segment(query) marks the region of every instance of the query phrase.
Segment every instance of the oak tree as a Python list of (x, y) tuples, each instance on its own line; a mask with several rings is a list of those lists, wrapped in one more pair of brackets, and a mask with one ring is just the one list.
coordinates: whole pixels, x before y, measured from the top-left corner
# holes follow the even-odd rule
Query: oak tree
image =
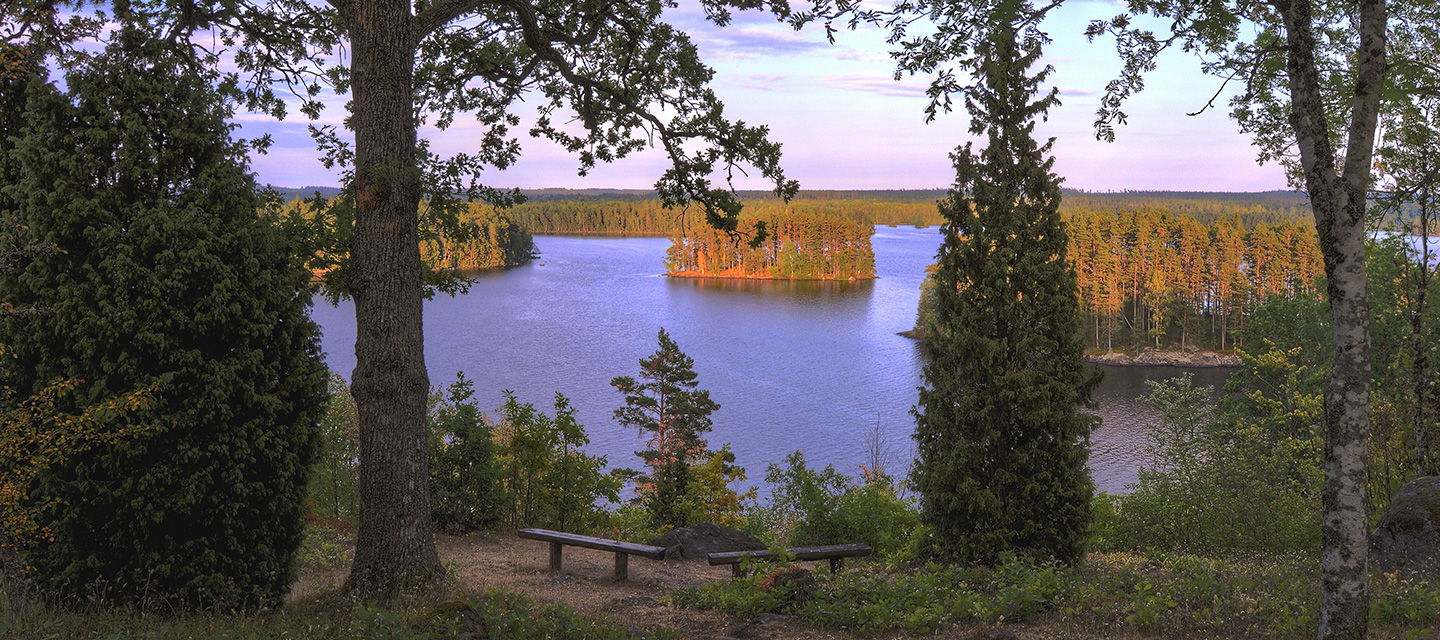
[[(779, 145), (767, 139), (767, 129), (730, 120), (708, 84), (713, 75), (688, 37), (663, 20), (669, 1), (618, 2), (614, 0), (329, 0), (325, 4), (291, 0), (115, 0), (113, 14), (149, 23), (176, 48), (190, 49), (205, 66), (231, 62), (217, 87), (252, 108), (283, 118), (298, 98), (300, 112), (318, 117), (326, 89), (349, 97), (347, 129), (320, 126), (311, 129), (327, 162), (346, 173), (345, 195), (311, 223), (317, 256), (345, 256), (326, 281), (356, 301), (356, 367), (350, 378), (360, 420), (360, 520), (349, 586), (368, 596), (381, 596), (438, 579), (443, 573), (434, 545), (427, 485), (425, 402), (430, 386), (424, 362), (422, 303), (432, 284), (454, 291), (456, 280), (435, 277), (422, 260), (420, 242), (464, 231), (457, 221), (468, 200), (509, 205), (519, 194), (485, 186), (478, 178), (486, 169), (510, 166), (522, 151), (515, 134), (521, 98), (530, 97), (537, 114), (529, 133), (555, 141), (578, 157), (580, 173), (657, 145), (671, 162), (655, 186), (667, 206), (698, 202), (710, 224), (733, 231), (741, 207), (728, 182), (732, 174), (752, 167), (788, 199), (799, 187), (781, 171)], [(474, 116), (483, 130), (470, 152), (442, 158), (418, 135), (422, 124), (446, 129), (460, 118)], [(53, 2), (7, 2), (3, 18), (25, 24), (56, 21)], [(787, 6), (747, 0), (702, 0), (708, 19), (725, 26), (735, 10), (767, 7), (782, 15)]]

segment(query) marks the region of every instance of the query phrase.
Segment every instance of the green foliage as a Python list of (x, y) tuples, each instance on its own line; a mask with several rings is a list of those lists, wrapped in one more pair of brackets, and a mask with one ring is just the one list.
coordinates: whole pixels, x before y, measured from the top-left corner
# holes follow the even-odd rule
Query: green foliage
[[(1156, 549), (1223, 554), (1254, 551), (1314, 553), (1320, 545), (1324, 394), (1330, 378), (1330, 313), (1325, 299), (1316, 293), (1292, 292), (1272, 296), (1254, 308), (1243, 332), (1242, 367), (1228, 378), (1225, 396), (1212, 413), (1188, 382), (1176, 379), (1153, 387), (1150, 400), (1163, 414), (1151, 435), (1151, 447), (1158, 457), (1143, 471), (1133, 493), (1112, 499), (1113, 511), (1097, 511), (1106, 522), (1096, 531), (1097, 541), (1113, 549)], [(1372, 346), (1371, 442), (1367, 464), (1371, 517), (1377, 517), (1399, 486), (1416, 476), (1414, 423), (1417, 401), (1413, 362), (1415, 290), (1407, 288), (1411, 270), (1418, 266), (1400, 243), (1393, 239), (1371, 245), (1368, 260)]]
[(439, 529), (454, 533), (496, 528), (504, 521), (503, 507), (506, 501), (501, 493), (495, 440), (491, 425), (485, 420), (473, 400), (473, 382), (458, 374), (455, 382), (450, 385), (444, 394), (436, 393), (429, 416), (430, 442), (430, 483), (432, 518)]
[(567, 398), (557, 392), (554, 403), (555, 414), (553, 418), (537, 411), (533, 405), (519, 403), (511, 392), (504, 391), (505, 402), (499, 411), (499, 419), (493, 427), (497, 444), (496, 453), (500, 470), (499, 481), (505, 492), (505, 503), (501, 510), (507, 523), (513, 527), (538, 527), (570, 532), (586, 533), (606, 523), (606, 514), (596, 503), (602, 499), (611, 502), (618, 501), (623, 479), (616, 475), (602, 473), (606, 463), (604, 456), (587, 456), (581, 449), (590, 441), (577, 420)]
[(359, 443), (358, 409), (345, 381), (339, 374), (331, 372), (328, 386), (329, 402), (327, 412), (319, 423), (320, 453), (313, 470), (308, 493), (314, 512), (321, 516), (346, 519), (353, 519), (358, 516), (358, 489)]
[(1148, 449), (1152, 453), (1131, 493), (1110, 497), (1097, 504), (1096, 542), (1109, 549), (1148, 549), (1217, 554), (1261, 551), (1315, 553), (1319, 548), (1319, 487), (1324, 476), (1318, 458), (1323, 441), (1316, 427), (1322, 406), (1321, 398), (1303, 387), (1309, 373), (1287, 360), (1287, 354), (1276, 350), (1257, 357), (1241, 351), (1246, 367), (1234, 375), (1231, 384), (1257, 382), (1262, 390), (1241, 392), (1239, 386), (1221, 410), (1221, 419), (1210, 416), (1210, 388), (1195, 388), (1189, 375), (1153, 384), (1142, 401), (1160, 411), (1160, 421), (1150, 427)]
[(146, 607), (274, 608), (294, 578), (294, 558), (303, 536), (303, 503), (324, 405), (325, 374), (315, 326), (307, 316), (309, 276), (262, 207), (241, 146), (230, 142), (229, 107), (214, 94), (209, 78), (141, 34), (142, 27), (126, 26), (104, 53), (66, 75), (67, 93), (32, 82), (25, 127), (2, 162), (23, 168), (20, 179), (3, 186), (8, 202), (2, 221), (58, 249), (31, 256), (12, 273), (0, 275), (0, 295), (12, 305), (52, 310), (5, 319), (2, 341), (14, 347), (13, 384), (22, 398), (54, 379), (84, 380), (72, 400), (78, 409), (163, 379), (147, 409), (115, 418), (117, 425), (156, 425), (142, 436), (78, 454), (39, 477), (35, 496), (52, 536), (26, 553), (41, 596), (71, 603), (91, 598)]
[(837, 472), (831, 464), (819, 471), (807, 468), (802, 452), (796, 451), (786, 457), (784, 466), (771, 464), (765, 474), (771, 493), (766, 519), (772, 523), (784, 545), (793, 547), (851, 543), (866, 543), (880, 556), (890, 556), (907, 548), (919, 523), (919, 515), (915, 507), (899, 493), (895, 480), (882, 472), (867, 472), (864, 483), (857, 483)]
[(297, 562), (300, 566), (326, 570), (346, 567), (351, 561), (351, 554), (347, 552), (341, 531), (333, 523), (317, 522), (309, 522), (305, 528), (303, 541), (297, 556)]
[(833, 574), (823, 570), (815, 573), (820, 586), (801, 607), (773, 586), (773, 578), (763, 574), (705, 586), (678, 590), (670, 597), (675, 604), (720, 609), (745, 617), (769, 612), (799, 615), (818, 626), (848, 628), (868, 634), (897, 628), (911, 634), (926, 634), (964, 623), (988, 623), (1000, 620), (1021, 621), (1037, 617), (1061, 603), (1073, 580), (1068, 573), (1051, 565), (1038, 565), (1005, 553), (995, 567), (959, 567), (929, 564), (907, 572), (851, 570)]
[(0, 621), (0, 636), (22, 640), (192, 640), (198, 638), (217, 640), (356, 640), (360, 639), (423, 640), (497, 639), (514, 640), (679, 640), (679, 634), (666, 628), (642, 635), (632, 632), (613, 621), (585, 619), (568, 606), (538, 604), (518, 593), (495, 589), (482, 593), (468, 594), (440, 604), (410, 603), (403, 608), (333, 606), (324, 600), (299, 602), (269, 614), (179, 613), (158, 614), (125, 610), (75, 612), (43, 611), (32, 619)]
[[(1038, 147), (1032, 137), (1035, 120), (1056, 102), (1055, 93), (1030, 101), (1048, 71), (1029, 76), (1028, 68), (1039, 59), (1043, 34), (1028, 30), (1018, 43), (1014, 14), (999, 9), (989, 19), (974, 78), (984, 87), (969, 94), (973, 133), (988, 135), (989, 145), (977, 156), (969, 143), (952, 155), (958, 176), (949, 198), (939, 203), (946, 220), (935, 279), (935, 310), (926, 345), (925, 383), (916, 408), (918, 455), (911, 472), (924, 520), (932, 529), (940, 552), (963, 560), (992, 561), (1007, 549), (1072, 562), (1082, 558), (1093, 486), (1085, 464), (1093, 418), (1080, 412), (1100, 378), (1085, 369), (1075, 275), (1065, 262), (1067, 239), (1058, 214), (1059, 179), (1051, 173), (1050, 142)], [(1015, 2), (1000, 6), (1015, 11)]]
[(683, 521), (690, 523), (708, 522), (733, 527), (744, 526), (744, 502), (755, 499), (756, 492), (753, 488), (743, 494), (738, 494), (731, 485), (746, 480), (745, 470), (734, 464), (736, 459), (728, 443), (720, 451), (714, 452), (706, 459), (692, 468), (688, 484), (676, 507)]
[[(517, 640), (628, 640), (638, 637), (612, 621), (590, 621), (576, 614), (571, 608), (560, 605), (537, 605), (524, 595), (498, 590), (492, 590), (485, 593), (443, 603), (426, 611), (408, 614), (363, 606), (356, 613), (350, 637), (367, 640), (439, 640), (455, 638), (501, 638)], [(645, 636), (657, 640), (678, 640), (679, 636), (668, 630)]]
[[(617, 376), (610, 383), (625, 396), (625, 406), (614, 411), (615, 420), (623, 426), (634, 428), (649, 436), (648, 449), (636, 453), (648, 467), (644, 474), (628, 470), (622, 471), (635, 478), (640, 500), (657, 526), (676, 528), (690, 525), (690, 510), (683, 506), (690, 492), (695, 465), (713, 457), (701, 435), (710, 431), (712, 423), (710, 415), (721, 406), (710, 399), (708, 391), (699, 389), (693, 359), (683, 353), (662, 327), (658, 334), (659, 349), (649, 357), (639, 360), (642, 383), (629, 376)], [(718, 490), (725, 490), (723, 481)]]
[[(917, 635), (957, 629), (960, 635), (977, 634), (1003, 620), (1008, 623), (1038, 618), (1069, 628), (1108, 629), (1123, 636), (1136, 632), (1174, 638), (1209, 637), (1252, 637), (1297, 638), (1314, 637), (1318, 619), (1314, 605), (1319, 593), (1319, 565), (1309, 558), (1256, 554), (1235, 561), (1167, 553), (1092, 553), (1084, 565), (1069, 567), (1033, 562), (1006, 553), (992, 566), (956, 566), (931, 563), (912, 567), (886, 567), (871, 562), (834, 575), (823, 569), (814, 573), (820, 586), (802, 608), (780, 594), (765, 589), (765, 574), (673, 592), (671, 601), (679, 605), (722, 610), (744, 617), (769, 612), (796, 614), (814, 625), (870, 633), (898, 630)], [(1426, 633), (1440, 622), (1440, 591), (1433, 583), (1405, 581), (1386, 576), (1373, 580), (1372, 621), (1384, 631)]]

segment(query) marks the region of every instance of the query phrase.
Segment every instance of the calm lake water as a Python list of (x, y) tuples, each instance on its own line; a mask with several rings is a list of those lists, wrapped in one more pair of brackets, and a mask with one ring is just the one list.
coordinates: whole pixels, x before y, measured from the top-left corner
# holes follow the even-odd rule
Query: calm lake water
[[(644, 437), (615, 423), (611, 414), (624, 400), (608, 383), (613, 376), (638, 374), (638, 360), (656, 351), (656, 332), (663, 326), (694, 361), (700, 385), (720, 404), (708, 440), (713, 448), (729, 442), (753, 484), (761, 483), (766, 466), (799, 449), (813, 467), (829, 464), (854, 475), (878, 447), (889, 471), (903, 475), (914, 455), (912, 410), (922, 378), (918, 343), (895, 334), (913, 327), (921, 280), (939, 245), (938, 229), (879, 227), (872, 239), (879, 279), (865, 282), (803, 282), (670, 279), (661, 275), (668, 238), (536, 236), (541, 258), (523, 267), (481, 273), (466, 295), (425, 303), (426, 358), (432, 385), (447, 385), (459, 370), (473, 380), (481, 408), (498, 407), (505, 388), (550, 414), (555, 392), (567, 395), (591, 438), (590, 453), (607, 456), (611, 466), (638, 467)], [(1109, 368), (1097, 398), (1104, 425), (1093, 435), (1092, 471), (1100, 489), (1118, 493), (1135, 480), (1150, 411), (1135, 401), (1147, 381), (1194, 371), (1199, 384), (1221, 385), (1229, 370), (1158, 367)], [(323, 345), (330, 367), (348, 378), (354, 366), (354, 310), (349, 302), (334, 308), (317, 296), (314, 317), (324, 330)]]

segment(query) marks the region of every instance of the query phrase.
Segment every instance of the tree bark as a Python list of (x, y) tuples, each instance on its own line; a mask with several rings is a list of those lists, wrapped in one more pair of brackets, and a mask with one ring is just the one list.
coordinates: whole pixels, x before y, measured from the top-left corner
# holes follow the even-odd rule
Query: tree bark
[(1331, 380), (1325, 396), (1325, 480), (1322, 511), (1322, 568), (1319, 637), (1323, 639), (1364, 639), (1368, 624), (1368, 528), (1366, 504), (1366, 463), (1369, 429), (1370, 358), (1368, 297), (1366, 287), (1364, 223), (1377, 122), (1380, 90), (1384, 77), (1386, 9), (1384, 0), (1360, 0), (1360, 36), (1354, 97), (1342, 174), (1337, 172), (1337, 160), (1320, 91), (1311, 0), (1280, 0), (1277, 4), (1285, 23), (1288, 50), (1287, 63), (1292, 106), (1290, 121), (1296, 137), (1325, 265), (1333, 319), (1334, 349)]
[(0, 578), (3, 582), (3, 592), (7, 602), (7, 613), (23, 615), (29, 613), (30, 608), (29, 589), (29, 580), (25, 573), (25, 560), (21, 554), (8, 546), (9, 539), (6, 534), (0, 533), (0, 572), (4, 572)]
[(351, 385), (358, 410), (360, 437), (359, 526), (349, 588), (367, 597), (381, 598), (435, 581), (443, 575), (434, 541), (429, 490), (428, 454), (425, 429), (425, 405), (429, 384), (423, 349), (423, 288), (417, 222), (420, 192), (416, 153), (416, 124), (413, 114), (413, 21), (408, 0), (360, 0), (347, 7), (346, 22), (352, 47), (352, 117), (356, 153), (354, 187), (357, 208), (351, 250), (351, 284), (357, 318), (356, 363)]

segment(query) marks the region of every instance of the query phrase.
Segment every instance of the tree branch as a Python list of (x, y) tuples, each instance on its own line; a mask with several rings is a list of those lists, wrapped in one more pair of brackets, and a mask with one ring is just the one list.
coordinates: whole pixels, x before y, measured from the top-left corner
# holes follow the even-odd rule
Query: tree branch
[[(439, 0), (421, 11), (413, 20), (412, 35), (413, 41), (411, 45), (412, 49), (418, 46), (421, 41), (432, 33), (464, 15), (478, 10), (482, 5), (486, 4), (486, 0)], [(350, 0), (330, 0), (334, 2), (347, 2)], [(506, 3), (496, 2), (497, 5)]]

